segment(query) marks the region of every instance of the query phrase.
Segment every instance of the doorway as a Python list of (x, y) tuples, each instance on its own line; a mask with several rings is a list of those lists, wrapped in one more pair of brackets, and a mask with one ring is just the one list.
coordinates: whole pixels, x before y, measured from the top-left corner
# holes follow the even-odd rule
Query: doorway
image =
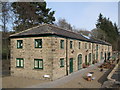
[(73, 71), (73, 58), (70, 58), (69, 65), (70, 63), (69, 67), (70, 65), (69, 69), (69, 72), (72, 73)]

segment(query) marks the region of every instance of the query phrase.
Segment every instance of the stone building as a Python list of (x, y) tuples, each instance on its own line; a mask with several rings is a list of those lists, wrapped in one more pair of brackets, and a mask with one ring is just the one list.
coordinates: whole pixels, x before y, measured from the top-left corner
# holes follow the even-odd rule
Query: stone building
[(65, 30), (52, 25), (44, 24), (46, 25), (39, 25), (39, 26), (28, 29), (19, 33), (14, 34), (10, 36), (11, 46), (11, 75), (15, 76), (40, 79), (45, 79), (54, 80), (70, 74), (77, 71), (82, 69), (83, 68), (83, 64), (86, 65), (90, 65), (105, 59), (107, 60), (108, 56), (111, 56), (112, 48), (112, 46), (106, 42), (99, 40), (98, 40), (91, 38), (85, 37), (84, 35), (78, 34), (74, 32)]

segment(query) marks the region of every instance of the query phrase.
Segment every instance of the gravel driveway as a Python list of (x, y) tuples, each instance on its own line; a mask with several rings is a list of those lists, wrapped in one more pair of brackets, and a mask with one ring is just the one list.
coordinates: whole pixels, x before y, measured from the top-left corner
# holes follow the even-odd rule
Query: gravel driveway
[[(108, 69), (104, 69), (103, 73), (102, 71), (101, 73), (98, 67), (98, 65), (99, 65), (103, 62), (96, 64), (95, 65), (91, 65), (90, 67), (83, 69), (82, 69), (79, 71), (73, 73), (69, 75), (64, 77), (51, 82), (49, 82), (42, 84), (34, 85), (26, 88), (100, 88), (103, 83), (106, 79), (107, 74), (108, 76), (109, 71)], [(93, 77), (95, 77), (95, 80), (89, 81), (88, 82), (85, 78), (84, 80), (84, 76), (86, 76), (88, 72), (94, 72)]]

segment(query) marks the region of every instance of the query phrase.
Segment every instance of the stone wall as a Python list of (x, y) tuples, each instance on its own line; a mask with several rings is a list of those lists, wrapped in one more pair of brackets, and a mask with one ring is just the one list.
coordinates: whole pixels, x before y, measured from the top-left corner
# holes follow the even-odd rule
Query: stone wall
[[(108, 50), (108, 46), (99, 44), (82, 41), (74, 39), (62, 38), (63, 37), (54, 36), (50, 37), (51, 36), (47, 37), (39, 37), (21, 38), (11, 39), (11, 71), (13, 76), (16, 76), (40, 79), (46, 79), (42, 77), (45, 75), (50, 75), (50, 80), (54, 80), (62, 77), (68, 74), (69, 76), (70, 72), (70, 58), (73, 58), (73, 72), (79, 71), (78, 70), (78, 55), (82, 54), (82, 62), (81, 67), (82, 69), (82, 64), (85, 63), (85, 57), (87, 54), (87, 62), (89, 62), (89, 53), (91, 53), (91, 64), (92, 64), (94, 60), (96, 60), (96, 45), (98, 45), (98, 63), (101, 59), (101, 52), (103, 52), (103, 58), (105, 51), (107, 54)], [(43, 70), (38, 70), (34, 69), (34, 59), (43, 59)], [(24, 68), (16, 68), (16, 58), (24, 58)], [(34, 48), (34, 39), (42, 39), (42, 48)], [(23, 48), (21, 49), (17, 49), (17, 40), (23, 40)], [(60, 58), (64, 58), (64, 67), (60, 67)], [(64, 49), (61, 49), (60, 46), (60, 41), (63, 40), (64, 40)], [(70, 41), (74, 42), (73, 43), (73, 47), (74, 48), (70, 49)], [(87, 43), (87, 49), (85, 49), (85, 43)], [(80, 48), (79, 50), (79, 42), (81, 43)], [(110, 50), (112, 53), (112, 49), (110, 45)], [(93, 58), (93, 54), (95, 55), (95, 59), (94, 59)], [(91, 47), (90, 49), (89, 47), (89, 43)]]
[[(43, 76), (44, 75), (50, 75), (50, 79), (52, 79), (52, 53), (51, 54), (52, 50), (52, 42), (51, 44), (52, 40), (51, 37), (36, 37), (32, 38), (33, 37), (29, 38), (21, 38), (11, 39), (11, 74), (14, 76), (19, 76), (31, 78), (44, 79)], [(43, 59), (43, 70), (37, 69), (39, 70), (35, 69), (34, 68), (34, 59)], [(16, 58), (23, 58), (24, 60), (24, 68), (17, 68), (16, 65)], [(34, 48), (34, 39), (42, 39), (42, 48)], [(17, 49), (17, 40), (23, 40), (23, 48), (21, 49)]]
[[(69, 39), (58, 37), (52, 37), (53, 42), (53, 46), (52, 48), (54, 49), (53, 54), (53, 80), (58, 79), (56, 78), (60, 78), (66, 75), (67, 75), (67, 71), (69, 75), (70, 73), (70, 64), (69, 66), (70, 62), (69, 62), (71, 57), (72, 59), (73, 57), (73, 72), (79, 71), (78, 70), (78, 55), (81, 54), (82, 56), (82, 62), (81, 67), (82, 69), (82, 64), (85, 63), (85, 57), (87, 54), (87, 63), (89, 60), (89, 53), (91, 53), (91, 65), (93, 60), (92, 57), (93, 59), (92, 54), (95, 53), (96, 55), (96, 45), (94, 42), (94, 48), (92, 48), (92, 43), (83, 41), (81, 41), (73, 39)], [(64, 58), (64, 62), (65, 60), (64, 65), (65, 63), (64, 67), (61, 68), (60, 65), (60, 58)], [(61, 49), (60, 46), (60, 40), (64, 40), (64, 49)], [(70, 41), (73, 41), (73, 47), (71, 50), (70, 47)], [(85, 43), (87, 43), (87, 49), (85, 49)], [(80, 50), (79, 47), (79, 41), (81, 43)], [(89, 43), (91, 44), (91, 48), (89, 48)], [(99, 61), (100, 57), (100, 55), (98, 58)], [(67, 59), (66, 56), (66, 52), (67, 54)], [(98, 54), (100, 54), (99, 51)], [(66, 45), (67, 42), (67, 47)]]
[[(64, 38), (56, 37), (52, 37), (53, 43), (53, 47), (52, 45), (53, 51), (53, 80), (57, 79), (58, 78), (62, 77), (66, 75), (66, 39)], [(60, 67), (60, 58), (64, 58), (64, 67)], [(64, 49), (61, 49), (60, 46), (60, 40), (64, 40)]]

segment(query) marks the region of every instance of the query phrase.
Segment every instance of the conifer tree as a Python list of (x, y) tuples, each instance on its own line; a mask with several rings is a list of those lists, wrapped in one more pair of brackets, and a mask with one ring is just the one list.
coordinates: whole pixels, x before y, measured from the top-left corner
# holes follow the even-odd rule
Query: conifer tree
[(106, 39), (104, 40), (112, 44), (114, 49), (116, 49), (116, 46), (117, 42), (116, 42), (118, 39), (119, 35), (118, 28), (115, 22), (113, 25), (112, 20), (111, 22), (108, 17), (108, 20), (106, 17), (102, 17), (104, 16), (100, 13), (99, 17), (97, 21), (96, 27), (99, 31), (100, 30), (104, 31), (106, 35)]
[(37, 25), (45, 23), (49, 24), (53, 24), (55, 20), (55, 17), (53, 16), (55, 12), (56, 11), (51, 11), (51, 8), (46, 8), (46, 4), (47, 6), (46, 2), (15, 2), (13, 3), (12, 4), (13, 12), (16, 14), (17, 18), (17, 19), (14, 23), (17, 25), (13, 28), (17, 31), (19, 31), (27, 29)]

